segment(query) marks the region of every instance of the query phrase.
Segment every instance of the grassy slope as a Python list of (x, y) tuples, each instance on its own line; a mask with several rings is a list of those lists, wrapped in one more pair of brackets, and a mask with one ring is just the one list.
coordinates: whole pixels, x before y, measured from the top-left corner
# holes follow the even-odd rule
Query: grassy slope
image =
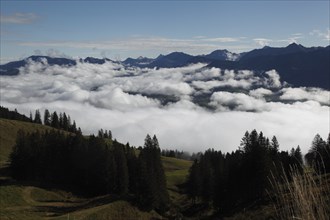
[[(0, 219), (37, 219), (54, 219), (58, 220), (63, 219), (149, 219), (154, 218), (156, 219), (160, 217), (157, 213), (151, 212), (149, 213), (141, 211), (127, 202), (118, 200), (110, 203), (96, 203), (86, 208), (83, 204), (92, 203), (95, 198), (91, 199), (76, 198), (69, 193), (57, 190), (48, 190), (33, 186), (22, 186), (13, 181), (9, 181), (7, 185), (0, 185)], [(4, 119), (0, 119), (0, 169), (4, 167), (7, 161), (12, 148), (15, 143), (17, 131), (21, 129), (27, 132), (31, 132), (36, 130), (43, 131), (52, 128), (36, 124)], [(179, 190), (176, 185), (184, 182), (190, 166), (192, 162), (173, 158), (162, 157), (163, 164), (167, 180), (167, 186), (169, 190), (172, 202), (177, 205), (184, 201), (185, 197), (179, 193)]]
[(31, 123), (5, 119), (0, 118), (0, 165), (2, 165), (6, 163), (9, 157), (9, 155), (15, 143), (17, 131), (21, 129), (27, 132), (32, 132), (37, 130), (42, 131), (53, 129), (50, 127)]
[(167, 187), (169, 194), (171, 202), (171, 206), (170, 213), (174, 216), (178, 215), (178, 217), (180, 216), (179, 212), (182, 212), (190, 203), (186, 195), (182, 193), (178, 187), (178, 185), (184, 183), (187, 177), (189, 169), (192, 165), (192, 161), (183, 160), (174, 158), (166, 157), (162, 157), (163, 167), (164, 167), (167, 183)]
[(179, 191), (178, 190), (177, 185), (181, 184), (186, 180), (186, 176), (188, 175), (189, 168), (191, 167), (192, 163), (192, 161), (183, 160), (174, 158), (166, 157), (162, 157), (163, 166), (165, 171), (165, 173), (167, 180), (167, 186), (169, 190)]

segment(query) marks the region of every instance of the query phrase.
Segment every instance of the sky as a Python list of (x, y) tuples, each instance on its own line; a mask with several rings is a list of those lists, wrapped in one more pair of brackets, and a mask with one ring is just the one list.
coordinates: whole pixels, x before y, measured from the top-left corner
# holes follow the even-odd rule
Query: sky
[(45, 0), (33, 1), (11, 1), (1, 0), (1, 50), (1, 63), (24, 58), (34, 54), (67, 57), (106, 57), (117, 60), (122, 60), (128, 57), (136, 57), (141, 56), (154, 57), (176, 51), (180, 51), (192, 54), (206, 54), (218, 49), (227, 49), (233, 52), (243, 52), (268, 45), (276, 47), (285, 46), (293, 42), (299, 43), (305, 46), (329, 46), (330, 34), (329, 1), (49, 1)]

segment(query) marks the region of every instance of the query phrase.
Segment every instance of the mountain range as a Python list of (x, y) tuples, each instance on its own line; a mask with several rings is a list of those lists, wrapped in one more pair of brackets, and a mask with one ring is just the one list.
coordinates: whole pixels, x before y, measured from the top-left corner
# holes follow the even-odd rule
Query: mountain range
[[(160, 55), (155, 58), (140, 57), (136, 58), (128, 58), (120, 63), (127, 67), (152, 68), (173, 68), (186, 66), (195, 63), (207, 63), (209, 68), (216, 67), (216, 68), (236, 70), (253, 70), (259, 73), (274, 69), (278, 72), (282, 80), (287, 82), (295, 86), (318, 87), (330, 90), (330, 46), (324, 47), (305, 47), (301, 45), (293, 43), (285, 47), (281, 47), (277, 48), (268, 46), (239, 54), (230, 52), (227, 50), (217, 50), (210, 53), (211, 54), (194, 56), (181, 52), (175, 52), (165, 55)], [(31, 60), (35, 62), (41, 62), (46, 59), (49, 65), (74, 66), (79, 62), (97, 64), (103, 64), (108, 61), (117, 62), (106, 58), (101, 59), (97, 58), (89, 57), (77, 60), (65, 58), (57, 58), (45, 56), (31, 56), (22, 60), (10, 62), (0, 66), (0, 75), (17, 75), (20, 68), (24, 66)]]

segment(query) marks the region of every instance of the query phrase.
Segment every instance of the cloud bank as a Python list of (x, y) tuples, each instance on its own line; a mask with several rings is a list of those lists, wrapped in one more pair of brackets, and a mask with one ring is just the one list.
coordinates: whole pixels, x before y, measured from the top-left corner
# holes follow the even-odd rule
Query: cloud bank
[(36, 14), (32, 13), (14, 13), (10, 15), (1, 15), (0, 20), (2, 24), (29, 24), (34, 22), (38, 17)]
[(68, 67), (54, 65), (50, 67), (46, 60), (38, 63), (31, 61), (25, 67), (20, 69), (20, 74), (16, 76), (1, 76), (1, 105), (11, 108), (15, 108), (26, 114), (37, 109), (43, 110), (47, 108), (51, 111), (64, 111), (71, 115), (86, 134), (94, 133), (101, 128), (112, 130), (114, 137), (123, 142), (128, 142), (136, 146), (143, 145), (144, 136), (148, 133), (157, 135), (161, 146), (165, 148), (176, 148), (192, 152), (203, 151), (208, 148), (215, 148), (225, 152), (236, 150), (245, 131), (255, 129), (263, 131), (266, 136), (276, 135), (281, 145), (281, 149), (287, 150), (299, 144), (306, 153), (315, 134), (319, 133), (325, 137), (329, 131), (329, 91), (313, 88), (292, 88), (284, 86), (277, 72), (272, 70), (262, 74), (257, 74), (251, 71), (239, 71), (223, 70), (215, 68), (206, 68), (204, 64), (195, 64), (187, 67), (167, 69), (153, 69), (127, 68), (117, 63), (107, 62), (103, 65), (83, 63)]

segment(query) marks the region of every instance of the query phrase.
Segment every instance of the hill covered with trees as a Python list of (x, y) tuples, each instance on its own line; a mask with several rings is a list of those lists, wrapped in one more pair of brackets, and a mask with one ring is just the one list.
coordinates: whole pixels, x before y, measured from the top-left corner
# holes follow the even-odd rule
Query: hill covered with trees
[(134, 194), (138, 205), (142, 208), (148, 210), (156, 209), (158, 211), (162, 212), (166, 211), (169, 201), (166, 186), (166, 180), (160, 158), (160, 151), (156, 135), (151, 139), (148, 134), (146, 138), (144, 148), (140, 151), (139, 156), (136, 156), (135, 149), (127, 145), (121, 144), (115, 140), (107, 143), (106, 139), (92, 135), (87, 138), (83, 137), (80, 133), (73, 135), (69, 135), (59, 131), (52, 130), (41, 133), (37, 131), (29, 134), (24, 133), (22, 130), (18, 132), (16, 144), (10, 157), (11, 168), (15, 179), (22, 180), (38, 181), (55, 184), (66, 187), (77, 193), (92, 196), (102, 195), (111, 193), (121, 195)]
[[(292, 148), (290, 152), (279, 150), (279, 144), (275, 136), (270, 140), (261, 133), (254, 130), (251, 132), (246, 132), (241, 141), (241, 147), (234, 152), (225, 154), (220, 151), (212, 149), (206, 151), (197, 158), (190, 169), (187, 185), (187, 191), (193, 204), (198, 204), (215, 208), (217, 215), (224, 216), (244, 209), (247, 207), (254, 207), (270, 203), (270, 193), (274, 188), (274, 184), (283, 185), (291, 185), (293, 180), (302, 178), (299, 182), (307, 181), (302, 179), (306, 172), (311, 173), (304, 167), (303, 156), (299, 146), (296, 148)], [(314, 178), (320, 178), (317, 174), (322, 174), (329, 173), (330, 159), (330, 133), (326, 142), (317, 134), (314, 139), (310, 151), (305, 157), (310, 169), (314, 168), (316, 172), (310, 180)], [(329, 201), (329, 182), (325, 181), (324, 183), (327, 190), (325, 200)], [(307, 185), (301, 184), (306, 188), (298, 190), (307, 190), (312, 184)], [(326, 208), (328, 215), (330, 210), (329, 204)], [(320, 187), (317, 183), (313, 185), (317, 188)]]
[[(199, 215), (208, 218), (230, 216), (256, 207), (278, 205), (272, 201), (286, 194), (288, 190), (283, 190), (276, 194), (279, 186), (290, 189), (298, 178), (300, 183), (308, 182), (302, 178), (307, 175), (313, 184), (314, 189), (326, 204), (330, 197), (329, 183), (328, 179), (314, 181), (315, 178), (328, 177), (330, 160), (330, 135), (325, 142), (319, 134), (315, 136), (310, 151), (305, 156), (308, 167), (306, 168), (299, 146), (289, 152), (280, 150), (280, 146), (275, 135), (270, 139), (255, 130), (245, 133), (241, 141), (241, 146), (235, 152), (225, 153), (211, 149), (201, 153), (194, 154), (189, 158), (194, 160), (187, 176), (187, 171), (180, 168), (188, 169), (192, 162), (180, 160), (175, 158), (187, 158), (188, 154), (175, 150), (161, 150), (156, 136), (146, 136), (144, 146), (138, 148), (123, 144), (113, 139), (111, 131), (100, 129), (97, 135), (82, 136), (81, 129), (71, 129), (77, 127), (65, 113), (50, 113), (46, 110), (42, 121), (40, 111), (36, 111), (34, 119), (29, 118), (14, 111), (10, 111), (5, 108), (1, 108), (7, 118), (15, 118), (29, 124), (38, 126), (32, 129), (22, 129), (17, 132), (16, 141), (10, 155), (10, 168), (12, 177), (20, 183), (31, 182), (63, 189), (86, 198), (104, 198), (110, 195), (129, 202), (141, 210), (148, 212), (155, 210), (166, 218), (194, 218)], [(326, 214), (330, 212), (328, 205), (323, 205)], [(3, 119), (4, 125), (12, 120)], [(274, 180), (277, 185), (274, 190)], [(314, 174), (311, 170), (318, 171)], [(207, 209), (212, 212), (207, 214)], [(174, 165), (180, 162), (180, 166)]]

